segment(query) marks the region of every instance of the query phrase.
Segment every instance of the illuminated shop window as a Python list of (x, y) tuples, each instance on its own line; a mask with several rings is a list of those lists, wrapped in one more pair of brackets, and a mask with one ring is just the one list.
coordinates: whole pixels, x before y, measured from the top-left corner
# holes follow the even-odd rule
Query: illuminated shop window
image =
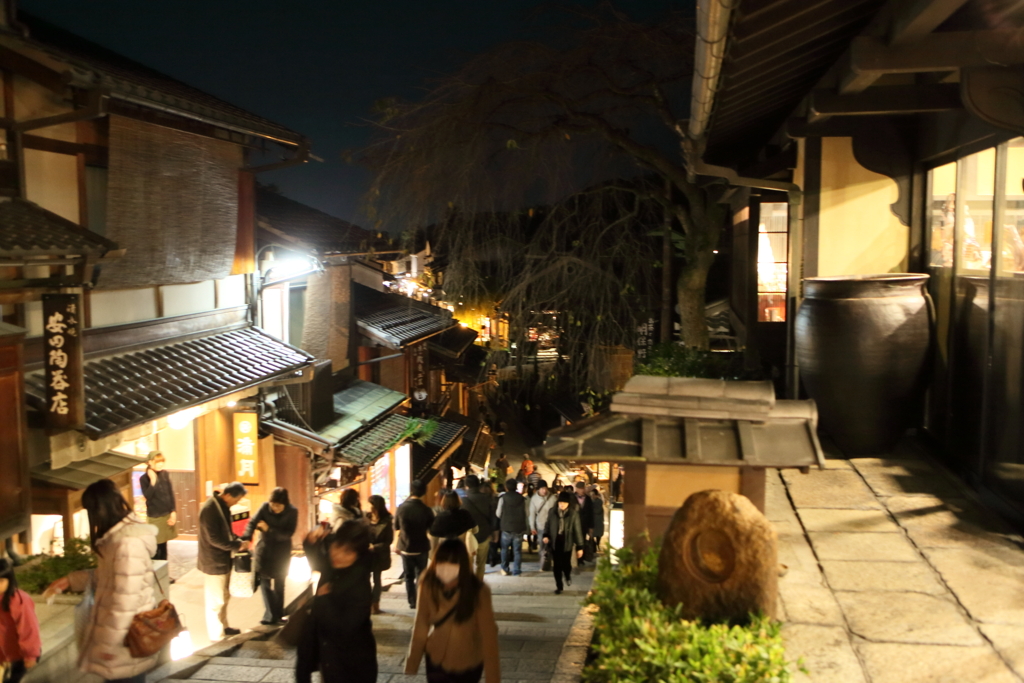
[(760, 220), (758, 231), (757, 266), (758, 290), (758, 322), (786, 322), (786, 301), (788, 273), (788, 206), (784, 201), (760, 204)]

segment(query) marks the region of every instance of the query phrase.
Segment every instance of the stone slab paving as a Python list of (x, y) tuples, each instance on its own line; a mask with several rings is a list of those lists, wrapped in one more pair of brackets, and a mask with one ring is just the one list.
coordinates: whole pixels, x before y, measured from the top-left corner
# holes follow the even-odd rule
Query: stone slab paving
[(787, 487), (790, 497), (798, 511), (802, 508), (882, 509), (880, 502), (858, 473), (850, 469), (827, 469), (822, 471), (814, 471), (813, 476), (805, 475), (793, 470), (783, 470), (782, 475)]
[[(779, 560), (789, 566), (779, 582), (787, 655), (794, 661), (802, 657), (809, 673), (794, 672), (795, 680), (819, 682), (854, 681), (867, 683), (955, 681), (1024, 682), (1024, 542), (979, 504), (972, 492), (911, 444), (901, 444), (897, 457), (827, 461), (828, 469), (803, 475), (793, 470), (769, 476), (766, 514), (779, 531)], [(796, 531), (785, 505), (794, 508), (800, 527)]]
[(936, 595), (947, 595), (947, 589), (939, 580), (934, 571), (923, 563), (916, 563), (881, 561), (870, 562), (856, 561), (822, 561), (821, 565), (823, 569), (829, 586), (835, 591), (886, 591), (913, 592)]
[[(580, 606), (592, 583), (593, 569), (587, 568), (573, 578), (573, 585), (559, 596), (553, 595), (554, 583), (551, 573), (541, 573), (536, 560), (524, 562), (522, 577), (501, 576), (496, 567), (488, 570), (486, 580), (492, 590), (498, 626), (503, 681), (539, 683), (577, 683), (592, 632), (592, 616)], [(201, 663), (161, 677), (148, 677), (149, 682), (187, 679), (194, 682), (275, 683), (294, 683), (295, 649), (282, 647), (267, 636), (272, 632), (262, 629), (239, 637), (218, 650), (200, 651), (208, 655)], [(381, 604), (384, 614), (373, 618), (378, 651), (379, 683), (425, 683), (423, 666), (418, 676), (404, 676), (404, 662), (415, 613), (408, 607), (403, 584), (395, 584), (383, 594)]]

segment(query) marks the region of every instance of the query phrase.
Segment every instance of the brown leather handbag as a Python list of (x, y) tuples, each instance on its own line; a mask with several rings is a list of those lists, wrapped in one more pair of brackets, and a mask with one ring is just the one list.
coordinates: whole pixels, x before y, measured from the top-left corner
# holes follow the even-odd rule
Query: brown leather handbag
[[(167, 599), (163, 599), (155, 608), (135, 615), (125, 637), (124, 643), (133, 658), (145, 658), (156, 654), (180, 633), (184, 629), (175, 607)], [(161, 585), (154, 571), (157, 586)]]

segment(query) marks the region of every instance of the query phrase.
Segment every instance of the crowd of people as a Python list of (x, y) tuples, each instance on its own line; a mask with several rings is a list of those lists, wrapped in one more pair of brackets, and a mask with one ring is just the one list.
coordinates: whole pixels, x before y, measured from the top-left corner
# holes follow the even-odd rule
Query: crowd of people
[[(523, 546), (540, 555), (542, 570), (553, 572), (556, 594), (561, 594), (583, 562), (593, 561), (604, 533), (604, 499), (599, 488), (584, 482), (548, 484), (527, 458), (514, 478), (504, 456), (495, 463), (501, 494), (490, 481), (470, 473), (453, 490), (442, 490), (433, 501), (426, 501), (427, 487), (419, 480), (411, 482), (409, 496), (392, 515), (383, 496), (369, 496), (364, 510), (358, 489), (345, 489), (330, 515), (302, 540), (310, 567), (321, 574), (314, 595), (291, 626), (299, 631), (296, 682), (307, 683), (317, 670), (325, 683), (377, 681), (377, 660), (371, 617), (381, 613), (382, 574), (391, 567), (393, 553), (401, 556), (407, 601), (416, 616), (404, 671), (415, 675), (423, 662), (430, 682), (500, 681), (497, 629), (490, 590), (484, 580), (487, 565), (500, 565), (501, 575), (521, 576)], [(99, 480), (84, 491), (81, 502), (88, 515), (91, 544), (99, 562), (95, 570), (75, 572), (52, 583), (47, 592), (77, 591), (91, 594), (92, 609), (80, 635), (80, 669), (117, 683), (141, 683), (156, 663), (156, 657), (132, 657), (124, 641), (133, 618), (159, 601), (153, 560), (167, 558), (167, 541), (175, 537), (176, 515), (173, 493), (161, 454), (156, 453), (140, 481), (150, 517), (143, 521), (111, 480)], [(237, 482), (221, 486), (201, 507), (198, 528), (198, 570), (204, 574), (207, 627), (211, 641), (240, 632), (227, 622), (230, 578), (235, 557), (255, 544), (252, 557), (264, 605), (263, 625), (284, 625), (284, 591), (299, 514), (284, 488), (276, 488), (236, 536), (230, 509), (248, 494), (244, 485)], [(16, 683), (37, 664), (42, 647), (32, 599), (19, 586), (10, 561), (0, 559), (0, 663), (6, 683)]]

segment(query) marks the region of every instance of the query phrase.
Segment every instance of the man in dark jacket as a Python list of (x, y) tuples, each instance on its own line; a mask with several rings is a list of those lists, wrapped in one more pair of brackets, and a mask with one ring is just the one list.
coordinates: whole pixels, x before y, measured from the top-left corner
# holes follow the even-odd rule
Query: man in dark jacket
[(229, 582), (232, 563), (232, 552), (246, 549), (249, 545), (235, 536), (230, 525), (230, 507), (238, 503), (247, 493), (243, 484), (235, 482), (224, 487), (222, 492), (216, 493), (202, 505), (199, 519), (198, 568), (205, 576), (205, 601), (209, 639), (213, 642), (220, 640), (225, 635), (237, 635), (241, 631), (228, 627), (227, 606), (229, 598)]
[(426, 493), (426, 487), (421, 480), (413, 480), (410, 485), (410, 497), (398, 507), (395, 517), (395, 530), (400, 532), (396, 548), (402, 557), (409, 607), (415, 610), (416, 604), (416, 585), (418, 577), (427, 567), (429, 559), (430, 544), (427, 534), (434, 520), (434, 512), (421, 499)]
[[(506, 491), (498, 501), (496, 514), (498, 518), (501, 532), (501, 571), (503, 575), (511, 574), (518, 577), (521, 573), (521, 564), (522, 542), (524, 536), (529, 530), (528, 512), (527, 501), (517, 490), (518, 481), (509, 478), (506, 482)], [(510, 553), (514, 559), (511, 571), (509, 565)]]
[(494, 531), (493, 522), (496, 516), (497, 501), (488, 492), (481, 490), (479, 478), (475, 475), (469, 475), (466, 479), (466, 485), (467, 493), (463, 501), (463, 506), (472, 516), (478, 528), (476, 535), (478, 546), (475, 562), (475, 568), (478, 578), (483, 579), (486, 568), (486, 562), (491, 542), (491, 538)]
[(564, 492), (558, 495), (556, 505), (549, 510), (542, 534), (542, 541), (552, 554), (553, 560), (553, 570), (556, 582), (556, 594), (563, 592), (563, 579), (571, 587), (571, 552), (576, 547), (577, 558), (581, 558), (583, 554), (582, 545), (584, 541), (580, 521), (578, 509), (571, 506), (571, 494)]

